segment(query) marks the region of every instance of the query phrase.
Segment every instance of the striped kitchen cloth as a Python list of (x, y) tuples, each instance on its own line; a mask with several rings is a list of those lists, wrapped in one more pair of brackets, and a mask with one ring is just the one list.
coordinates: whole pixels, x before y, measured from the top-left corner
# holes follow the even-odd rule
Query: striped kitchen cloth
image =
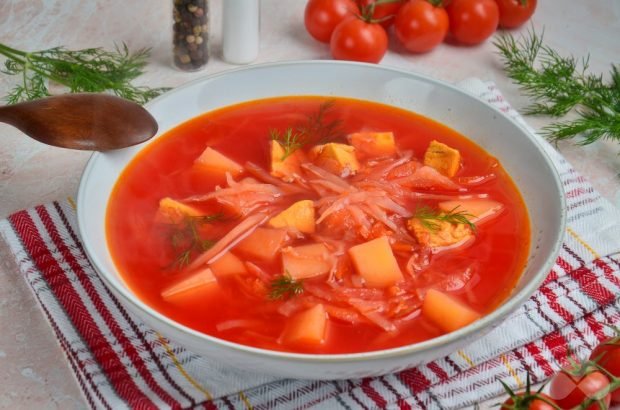
[[(464, 407), (501, 394), (503, 390), (500, 380), (515, 388), (523, 387), (527, 371), (535, 382), (545, 380), (565, 363), (569, 351), (582, 357), (611, 332), (604, 324), (620, 324), (620, 211), (610, 204), (549, 145), (541, 140), (558, 169), (566, 192), (568, 219), (567, 231), (560, 255), (541, 288), (502, 324), (478, 341), (448, 356), (409, 370), (380, 377), (339, 381), (320, 381), (281, 379), (234, 369), (195, 354), (167, 340), (127, 312), (96, 275), (85, 254), (76, 230), (76, 216), (72, 200), (57, 202), (18, 212), (0, 222), (0, 234), (6, 244), (0, 246), (0, 252), (13, 257), (19, 270), (31, 287), (55, 333), (87, 402), (93, 408), (118, 409), (128, 408), (289, 409), (305, 408), (336, 409), (412, 408), (449, 409)], [(502, 97), (493, 84), (470, 80), (460, 85), (510, 115), (523, 121)]]

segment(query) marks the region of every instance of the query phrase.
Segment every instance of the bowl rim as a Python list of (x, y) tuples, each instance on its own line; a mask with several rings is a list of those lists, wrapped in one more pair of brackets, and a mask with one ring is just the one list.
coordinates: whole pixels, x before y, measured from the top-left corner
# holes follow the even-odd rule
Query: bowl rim
[[(84, 202), (85, 190), (98, 158), (107, 154), (95, 151), (89, 159), (80, 178), (77, 197), (77, 208), (78, 230), (84, 244), (85, 252), (93, 268), (101, 279), (128, 303), (150, 317), (191, 337), (201, 339), (240, 353), (280, 360), (314, 363), (344, 363), (381, 360), (409, 355), (448, 345), (462, 339), (468, 339), (506, 317), (524, 303), (541, 284), (554, 264), (563, 242), (567, 220), (565, 195), (560, 195), (561, 210), (558, 239), (541, 267), (520, 291), (511, 295), (498, 307), (478, 320), (458, 330), (427, 340), (403, 346), (386, 349), (355, 353), (325, 354), (298, 353), (265, 349), (228, 341), (190, 328), (160, 313), (139, 299), (130, 289), (108, 273), (98, 262), (97, 253), (93, 250), (84, 229), (87, 212), (79, 205)], [(551, 171), (557, 192), (564, 192), (558, 171), (547, 152), (531, 131), (496, 107), (477, 96), (453, 84), (422, 74), (395, 67), (358, 62), (327, 60), (293, 60), (288, 61), (256, 64), (240, 67), (202, 76), (180, 85), (155, 98), (144, 105), (147, 110), (153, 105), (175, 93), (198, 84), (234, 74), (238, 72), (306, 65), (338, 65), (363, 67), (376, 70), (392, 72), (445, 88), (474, 100), (490, 109), (517, 127), (540, 152), (544, 161)], [(144, 148), (159, 136), (143, 144)]]

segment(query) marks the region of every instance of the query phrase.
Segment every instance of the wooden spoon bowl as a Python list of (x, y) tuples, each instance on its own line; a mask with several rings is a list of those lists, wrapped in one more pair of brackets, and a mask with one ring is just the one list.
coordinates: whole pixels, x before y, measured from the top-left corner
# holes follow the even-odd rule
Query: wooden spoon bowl
[(151, 138), (157, 133), (158, 127), (157, 122), (146, 109), (135, 103), (113, 95), (92, 93), (78, 93), (61, 95), (0, 107), (0, 121), (12, 125), (36, 140), (45, 144), (59, 147), (82, 150), (105, 151), (123, 148), (141, 143)]

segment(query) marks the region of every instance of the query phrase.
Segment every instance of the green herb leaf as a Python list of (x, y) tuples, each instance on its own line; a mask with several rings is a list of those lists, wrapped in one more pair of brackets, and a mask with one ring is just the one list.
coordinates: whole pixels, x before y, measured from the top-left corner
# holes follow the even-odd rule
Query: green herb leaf
[(295, 280), (287, 271), (286, 273), (275, 278), (270, 284), (270, 290), (268, 295), (269, 299), (275, 300), (280, 299), (284, 297), (290, 297), (298, 295), (304, 292), (303, 281), (299, 280), (300, 281)]
[(609, 81), (604, 81), (602, 75), (588, 73), (588, 57), (579, 60), (571, 56), (567, 57), (560, 56), (555, 50), (543, 44), (543, 34), (539, 35), (532, 30), (517, 40), (511, 35), (500, 36), (494, 43), (502, 58), (507, 75), (534, 101), (524, 110), (527, 115), (546, 115), (560, 117), (572, 110), (576, 110), (577, 118), (572, 120), (556, 121), (542, 129), (542, 133), (548, 138), (555, 141), (573, 138), (579, 135), (584, 138), (578, 144), (585, 145), (601, 139), (620, 140), (620, 66), (612, 64)]
[(288, 127), (284, 133), (279, 133), (281, 132), (275, 129), (270, 129), (270, 139), (276, 141), (281, 145), (284, 150), (284, 154), (282, 155), (281, 160), (284, 161), (288, 157), (293, 154), (296, 150), (303, 147), (306, 143), (302, 140), (302, 136), (300, 133), (294, 132), (292, 128)]
[(289, 127), (283, 132), (276, 129), (269, 129), (270, 139), (278, 142), (284, 148), (284, 153), (281, 159), (283, 161), (297, 150), (307, 145), (312, 145), (323, 144), (344, 138), (344, 133), (341, 128), (341, 120), (335, 119), (331, 121), (327, 121), (325, 117), (329, 110), (333, 108), (335, 100), (325, 100), (319, 107), (316, 113), (310, 114), (305, 123), (295, 127)]
[(427, 206), (422, 206), (417, 208), (413, 216), (415, 218), (419, 220), (423, 227), (433, 232), (437, 232), (440, 228), (439, 222), (447, 222), (453, 224), (461, 224), (469, 226), (475, 234), (476, 230), (476, 225), (470, 220), (474, 216), (464, 211), (458, 211), (459, 206), (458, 205), (451, 210), (447, 212), (436, 210)]
[(49, 96), (49, 80), (68, 87), (70, 92), (101, 92), (110, 91), (120, 97), (142, 104), (168, 90), (168, 88), (152, 88), (131, 85), (131, 81), (143, 74), (150, 53), (150, 49), (141, 49), (131, 54), (125, 43), (113, 51), (107, 51), (101, 48), (90, 48), (78, 50), (68, 50), (62, 47), (57, 47), (40, 51), (30, 52), (14, 49), (0, 42), (0, 54), (8, 58), (0, 72), (10, 75), (20, 75), (23, 82), (14, 87), (6, 97), (7, 104), (12, 104)]
[(210, 239), (202, 238), (199, 232), (199, 227), (204, 224), (212, 223), (219, 221), (223, 218), (223, 214), (219, 213), (217, 214), (198, 216), (188, 216), (180, 222), (167, 224), (170, 243), (176, 254), (173, 260), (167, 268), (179, 270), (188, 265), (194, 255), (205, 251), (214, 246), (217, 241)]

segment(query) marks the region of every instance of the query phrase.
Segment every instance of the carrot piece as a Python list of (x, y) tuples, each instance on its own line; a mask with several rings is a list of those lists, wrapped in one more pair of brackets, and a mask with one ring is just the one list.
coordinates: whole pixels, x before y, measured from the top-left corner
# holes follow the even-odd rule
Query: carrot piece
[(224, 174), (228, 171), (233, 177), (243, 173), (243, 167), (236, 162), (208, 146), (199, 157), (195, 160), (194, 165), (199, 168), (212, 171), (218, 174)]
[(295, 203), (271, 219), (268, 223), (269, 226), (276, 228), (280, 228), (291, 227), (296, 229), (303, 233), (314, 233), (315, 229), (315, 211), (313, 201), (309, 200), (302, 200)]
[(359, 132), (357, 133), (349, 134), (348, 139), (352, 146), (362, 155), (369, 157), (375, 157), (390, 156), (396, 153), (396, 148), (393, 132)]
[(296, 175), (301, 175), (301, 164), (307, 161), (304, 152), (298, 149), (289, 155), (288, 156), (280, 143), (274, 140), (270, 141), (271, 168), (270, 175), (283, 179), (285, 182), (290, 182), (294, 180)]
[(287, 231), (284, 229), (277, 229), (258, 227), (253, 233), (238, 244), (235, 249), (239, 252), (258, 259), (270, 261), (274, 260), (280, 250), (288, 239)]
[(280, 337), (280, 342), (285, 344), (298, 345), (319, 345), (325, 343), (326, 339), (327, 324), (328, 324), (326, 311), (323, 304), (318, 304), (313, 307), (297, 314), (290, 319)]
[(443, 211), (448, 212), (456, 209), (457, 211), (464, 212), (473, 216), (474, 217), (470, 220), (475, 223), (479, 223), (491, 219), (500, 214), (503, 210), (505, 206), (501, 203), (493, 200), (485, 199), (465, 199), (461, 200), (454, 200), (439, 202), (438, 207)]
[(248, 272), (243, 262), (236, 256), (230, 252), (226, 252), (221, 256), (209, 265), (212, 271), (216, 277), (221, 277), (236, 274), (242, 274)]
[(206, 292), (208, 293), (218, 287), (217, 279), (209, 268), (198, 270), (193, 272), (167, 287), (161, 292), (161, 297), (167, 301), (175, 301), (193, 297), (193, 296), (202, 295)]
[(200, 216), (205, 214), (199, 210), (191, 206), (167, 197), (164, 198), (159, 201), (159, 208), (155, 218), (156, 222), (171, 223), (178, 223), (187, 217)]
[(479, 313), (450, 296), (434, 289), (430, 289), (427, 293), (422, 305), (422, 314), (441, 329), (446, 332), (452, 332), (473, 322), (481, 317)]
[(431, 166), (446, 176), (453, 177), (457, 172), (460, 166), (460, 162), (461, 160), (459, 151), (437, 141), (432, 140), (424, 155), (424, 165)]
[(364, 278), (366, 285), (370, 287), (382, 288), (391, 286), (403, 279), (402, 273), (394, 256), (387, 237), (383, 236), (367, 242), (351, 247), (348, 252), (355, 267), (360, 276)]
[(293, 279), (300, 279), (322, 275), (327, 273), (331, 270), (333, 263), (332, 257), (329, 251), (325, 245), (321, 243), (312, 244), (295, 247), (289, 247), (282, 250), (282, 261), (283, 271), (288, 273)]
[(328, 143), (323, 145), (318, 145), (312, 148), (309, 153), (311, 158), (316, 165), (334, 174), (342, 176), (354, 175), (359, 170), (360, 165), (355, 154), (355, 148), (349, 145), (337, 143)]

